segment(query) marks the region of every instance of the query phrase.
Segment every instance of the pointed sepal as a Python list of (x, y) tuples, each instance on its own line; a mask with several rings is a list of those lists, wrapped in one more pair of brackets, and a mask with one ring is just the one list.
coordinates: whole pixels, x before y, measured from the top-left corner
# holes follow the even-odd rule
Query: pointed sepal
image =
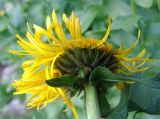
[(89, 78), (89, 82), (92, 84), (96, 84), (101, 81), (107, 81), (118, 82), (133, 83), (140, 83), (149, 87), (155, 88), (159, 89), (160, 87), (160, 79), (159, 81), (157, 77), (156, 77), (152, 79), (138, 79), (130, 77), (120, 76), (116, 74), (115, 74), (108, 69), (109, 68), (101, 67), (96, 67), (91, 73)]
[(48, 80), (46, 82), (49, 86), (54, 87), (62, 87), (67, 86), (72, 87), (77, 80), (78, 80), (75, 76), (69, 75), (65, 75), (60, 77), (59, 77)]

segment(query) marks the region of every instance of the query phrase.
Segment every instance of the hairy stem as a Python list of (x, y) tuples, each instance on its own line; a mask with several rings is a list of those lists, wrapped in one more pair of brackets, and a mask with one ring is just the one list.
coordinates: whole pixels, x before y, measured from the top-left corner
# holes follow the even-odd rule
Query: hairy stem
[(97, 93), (96, 89), (93, 85), (89, 84), (85, 85), (86, 100), (86, 105), (87, 115), (88, 119), (99, 119), (100, 117), (100, 112), (98, 102)]

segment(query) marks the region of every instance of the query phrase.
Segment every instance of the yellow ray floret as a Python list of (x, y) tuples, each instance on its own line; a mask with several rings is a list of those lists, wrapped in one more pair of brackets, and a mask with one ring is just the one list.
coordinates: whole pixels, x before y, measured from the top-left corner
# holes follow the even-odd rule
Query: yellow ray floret
[[(27, 36), (28, 41), (24, 40), (21, 36), (17, 35), (16, 36), (18, 39), (18, 44), (24, 49), (20, 51), (12, 50), (11, 53), (21, 55), (29, 55), (33, 57), (32, 59), (25, 61), (22, 65), (24, 72), (21, 79), (16, 81), (12, 84), (16, 89), (15, 94), (24, 94), (28, 93), (32, 95), (28, 98), (30, 102), (28, 103), (29, 108), (35, 107), (39, 108), (46, 105), (48, 103), (61, 98), (65, 100), (63, 101), (71, 108), (76, 119), (79, 119), (74, 105), (71, 103), (70, 98), (66, 93), (66, 89), (58, 87), (51, 87), (46, 84), (45, 81), (56, 77), (62, 76), (61, 70), (55, 68), (55, 62), (57, 58), (61, 55), (65, 53), (65, 48), (99, 48), (103, 47), (104, 52), (113, 50), (116, 51), (115, 56), (119, 61), (118, 65), (122, 68), (116, 70), (123, 72), (129, 71), (134, 72), (139, 72), (144, 71), (148, 69), (148, 67), (141, 68), (148, 59), (144, 58), (146, 50), (142, 50), (139, 55), (133, 58), (126, 57), (132, 52), (138, 43), (140, 35), (140, 31), (138, 37), (138, 38), (134, 44), (129, 48), (125, 50), (121, 48), (117, 49), (114, 49), (111, 44), (106, 41), (110, 33), (111, 25), (111, 20), (109, 16), (108, 21), (108, 28), (103, 38), (99, 40), (92, 38), (86, 38), (82, 36), (80, 22), (79, 18), (76, 17), (72, 11), (70, 18), (67, 18), (66, 14), (63, 14), (62, 18), (66, 26), (70, 33), (71, 38), (67, 38), (62, 27), (62, 23), (58, 23), (57, 16), (54, 10), (52, 13), (52, 19), (48, 15), (46, 21), (46, 29), (36, 25), (32, 25), (35, 31), (34, 34), (29, 27), (29, 32), (26, 33), (26, 38)], [(43, 40), (43, 36), (46, 36), (47, 40)], [(133, 63), (130, 66), (130, 62)]]

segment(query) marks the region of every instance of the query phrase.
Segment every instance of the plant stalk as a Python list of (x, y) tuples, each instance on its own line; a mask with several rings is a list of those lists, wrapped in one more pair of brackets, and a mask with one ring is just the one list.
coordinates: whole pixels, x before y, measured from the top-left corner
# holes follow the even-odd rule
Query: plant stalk
[(97, 95), (97, 91), (95, 87), (93, 85), (89, 84), (87, 84), (86, 86), (85, 84), (85, 88), (86, 100), (86, 105), (87, 115), (88, 119), (100, 119), (100, 111), (98, 101)]

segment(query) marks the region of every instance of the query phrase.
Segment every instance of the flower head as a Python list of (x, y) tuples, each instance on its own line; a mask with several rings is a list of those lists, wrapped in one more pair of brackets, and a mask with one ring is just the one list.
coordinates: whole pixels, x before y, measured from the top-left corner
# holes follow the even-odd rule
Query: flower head
[[(57, 16), (54, 10), (52, 13), (52, 21), (48, 15), (46, 22), (46, 29), (40, 27), (36, 25), (32, 25), (35, 31), (33, 34), (29, 27), (29, 32), (26, 33), (27, 41), (18, 35), (17, 34), (18, 44), (24, 49), (21, 51), (12, 50), (11, 52), (15, 54), (22, 55), (29, 55), (33, 57), (32, 59), (24, 61), (22, 65), (24, 72), (21, 79), (14, 82), (13, 85), (16, 89), (15, 94), (30, 94), (32, 95), (28, 98), (30, 101), (28, 105), (30, 108), (35, 107), (40, 108), (48, 103), (58, 99), (63, 98), (65, 102), (72, 110), (76, 118), (78, 118), (74, 105), (71, 103), (70, 98), (68, 91), (70, 91), (70, 87), (63, 86), (59, 86), (52, 87), (46, 84), (47, 80), (67, 75), (79, 77), (82, 79), (85, 77), (85, 80), (76, 80), (74, 87), (79, 88), (83, 91), (83, 84), (88, 82), (87, 78), (95, 67), (104, 65), (103, 66), (109, 69), (114, 73), (121, 72), (125, 73), (130, 72), (139, 72), (144, 71), (148, 69), (148, 67), (141, 68), (147, 59), (143, 58), (145, 54), (145, 49), (141, 52), (135, 57), (129, 58), (128, 56), (134, 49), (138, 43), (139, 39), (140, 32), (136, 41), (130, 48), (126, 49), (122, 47), (116, 49), (111, 44), (106, 41), (110, 33), (111, 25), (111, 21), (109, 16), (108, 21), (108, 28), (105, 34), (102, 39), (87, 38), (83, 36), (81, 32), (80, 21), (74, 14), (73, 11), (69, 19), (67, 17), (64, 13), (63, 16), (63, 20), (71, 36), (69, 39), (64, 32), (62, 27), (62, 23), (58, 23)], [(48, 39), (46, 42), (44, 38)], [(80, 77), (81, 72), (83, 72)]]

